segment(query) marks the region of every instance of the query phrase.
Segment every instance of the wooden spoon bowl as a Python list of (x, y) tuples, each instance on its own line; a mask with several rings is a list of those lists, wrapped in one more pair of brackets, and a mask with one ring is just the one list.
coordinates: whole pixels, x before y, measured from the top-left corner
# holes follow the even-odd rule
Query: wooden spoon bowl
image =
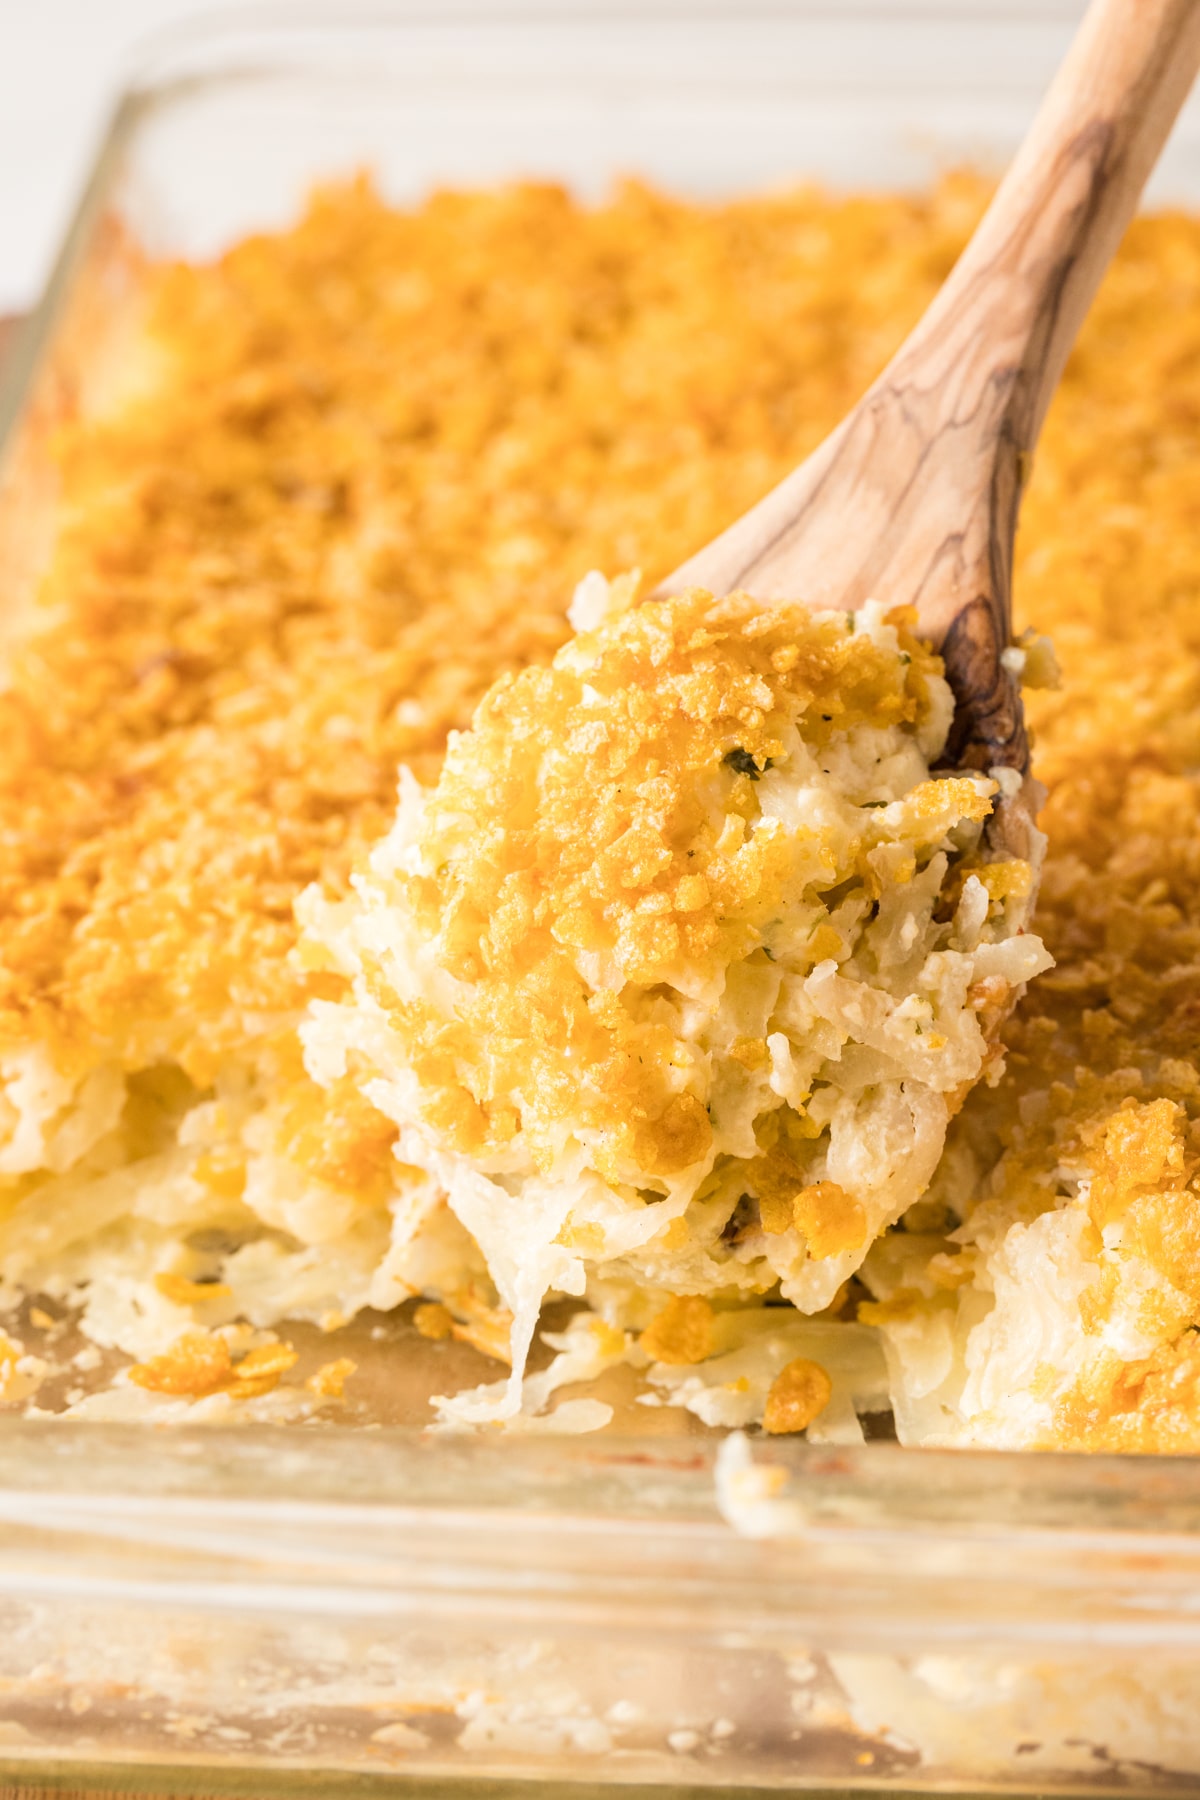
[(720, 594), (742, 588), (760, 599), (800, 599), (815, 609), (855, 609), (868, 599), (916, 606), (920, 630), (942, 654), (957, 706), (946, 761), (958, 767), (1017, 770), (1023, 787), (998, 803), (986, 828), (991, 853), (1038, 861), (1037, 803), (1019, 687), (1001, 655), (1011, 641), (1011, 584), (1015, 524), (1038, 433), (1073, 340), (1200, 65), (1200, 0), (1093, 0), (1070, 52), (979, 227), (928, 312), (854, 410), (808, 459), (759, 503), (666, 580), (661, 595), (699, 586)]

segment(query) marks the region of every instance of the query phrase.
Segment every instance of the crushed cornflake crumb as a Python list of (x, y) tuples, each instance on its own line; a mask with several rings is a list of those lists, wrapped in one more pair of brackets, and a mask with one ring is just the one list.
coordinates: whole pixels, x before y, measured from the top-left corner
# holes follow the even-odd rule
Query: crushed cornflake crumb
[(832, 1383), (828, 1374), (820, 1365), (805, 1358), (797, 1358), (787, 1364), (774, 1379), (768, 1392), (763, 1418), (764, 1430), (770, 1434), (782, 1434), (805, 1431), (828, 1404), (832, 1394)]
[(654, 1361), (671, 1364), (693, 1364), (703, 1362), (712, 1352), (714, 1341), (714, 1316), (711, 1304), (703, 1296), (675, 1296), (652, 1320), (639, 1338), (640, 1348)]
[(228, 1297), (231, 1291), (227, 1284), (219, 1282), (201, 1283), (171, 1272), (159, 1272), (153, 1280), (157, 1291), (170, 1301), (181, 1306), (190, 1306)]
[(137, 1386), (159, 1394), (199, 1399), (221, 1392), (236, 1400), (256, 1398), (271, 1391), (298, 1360), (298, 1354), (289, 1344), (277, 1343), (251, 1348), (235, 1363), (226, 1337), (191, 1331), (179, 1337), (168, 1352), (127, 1370), (128, 1379)]
[(357, 1364), (349, 1358), (340, 1358), (323, 1365), (308, 1378), (305, 1384), (309, 1391), (324, 1398), (339, 1399), (343, 1397), (345, 1382), (356, 1372)]
[(436, 1302), (426, 1302), (416, 1308), (413, 1317), (414, 1324), (420, 1335), (433, 1341), (442, 1341), (450, 1338), (453, 1334), (455, 1322), (454, 1317), (444, 1305)]
[(34, 1395), (49, 1370), (49, 1366), (43, 1359), (27, 1354), (21, 1344), (0, 1333), (0, 1404), (12, 1404), (27, 1400)]

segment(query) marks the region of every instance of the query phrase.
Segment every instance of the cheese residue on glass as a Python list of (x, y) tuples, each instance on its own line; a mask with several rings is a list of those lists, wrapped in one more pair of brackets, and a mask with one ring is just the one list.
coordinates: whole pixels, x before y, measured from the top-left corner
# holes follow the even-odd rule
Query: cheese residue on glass
[[(637, 1327), (688, 1295), (718, 1309), (772, 1294), (809, 1316), (836, 1306), (873, 1241), (921, 1198), (937, 1166), (952, 1112), (1001, 1053), (984, 1028), (1050, 959), (1025, 928), (1035, 873), (1027, 862), (986, 858), (981, 835), (999, 783), (976, 773), (934, 778), (954, 707), (939, 661), (912, 633), (914, 615), (870, 605), (849, 616), (700, 591), (634, 606), (635, 581), (582, 583), (571, 612), (583, 630), (545, 667), (502, 679), (482, 701), (469, 732), (453, 735), (435, 788), (404, 781), (397, 820), (342, 903), (303, 897), (309, 961), (350, 981), (349, 1000), (315, 1004), (301, 1035), (309, 1074), (325, 1088), (353, 1079), (397, 1129), (396, 1155), (425, 1172), (478, 1247), (512, 1320), (512, 1378), (502, 1391), (446, 1404), (450, 1415), (476, 1420), (518, 1412), (525, 1359), (547, 1293), (584, 1296), (608, 1327)], [(762, 1417), (763, 1395), (746, 1387), (741, 1410)], [(672, 1355), (669, 1337), (656, 1360), (700, 1363), (704, 1355)]]

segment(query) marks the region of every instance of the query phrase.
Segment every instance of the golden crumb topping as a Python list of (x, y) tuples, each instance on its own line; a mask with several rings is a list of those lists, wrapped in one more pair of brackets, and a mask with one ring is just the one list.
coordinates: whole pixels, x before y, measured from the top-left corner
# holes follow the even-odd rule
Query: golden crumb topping
[(1195, 1454), (1200, 1445), (1200, 1336), (1191, 1328), (1181, 1338), (1158, 1349), (1148, 1357), (1127, 1363), (1113, 1351), (1102, 1353), (1056, 1407), (1053, 1426), (1042, 1447), (1080, 1451)]
[[(1200, 537), (1195, 522), (1193, 458), (1200, 421), (1200, 220), (1167, 213), (1135, 222), (1099, 294), (1049, 415), (1023, 514), (1016, 566), (1017, 611), (1053, 639), (1063, 671), (1059, 689), (1027, 695), (1038, 773), (1050, 792), (1042, 823), (1050, 838), (1036, 920), (1058, 966), (1036, 982), (1006, 1029), (1007, 1074), (995, 1091), (977, 1090), (966, 1104), (958, 1133), (986, 1163), (1002, 1155), (979, 1225), (985, 1233), (998, 1212), (1028, 1221), (1068, 1202), (1080, 1183), (1094, 1234), (1082, 1247), (1095, 1266), (1078, 1306), (1091, 1351), (1085, 1371), (1062, 1404), (1049, 1439), (1073, 1447), (1200, 1451), (1200, 1411), (1195, 1398), (1195, 1337), (1183, 1328), (1200, 1320), (1200, 779)], [(1103, 1341), (1118, 1316), (1159, 1347), (1146, 1359), (1125, 1360)]]
[[(866, 860), (897, 811), (914, 839), (941, 837), (956, 819), (985, 817), (991, 802), (968, 781), (925, 782), (848, 836), (842, 818), (789, 831), (760, 805), (764, 774), (794, 758), (797, 730), (814, 756), (856, 728), (919, 727), (929, 711), (928, 677), (941, 666), (908, 632), (902, 616), (900, 650), (882, 646), (842, 615), (816, 617), (800, 605), (763, 608), (744, 594), (718, 600), (700, 591), (633, 609), (573, 641), (551, 664), (499, 682), (480, 706), (470, 732), (453, 740), (420, 828), (420, 869), (395, 876), (395, 889), (456, 990), (452, 1020), (437, 997), (398, 999), (393, 981), (382, 972), (375, 986), (423, 1087), (425, 1116), (461, 1151), (501, 1147), (520, 1129), (533, 1160), (550, 1167), (567, 1129), (599, 1134), (597, 1166), (613, 1176), (631, 1164), (667, 1176), (702, 1159), (712, 1136), (704, 1100), (687, 1081), (691, 1055), (678, 1020), (655, 989), (704, 987), (765, 943), (769, 921), (810, 889), (818, 893), (872, 870)], [(754, 1068), (769, 1060), (762, 1038), (734, 1042), (733, 1059)], [(827, 924), (810, 935), (808, 967), (829, 953)]]
[[(62, 514), (37, 635), (18, 650), (0, 705), (0, 1052), (46, 1041), (60, 1066), (152, 1067), (135, 1092), (146, 1115), (177, 1116), (161, 1097), (267, 1058), (273, 1147), (333, 1192), (376, 1196), (394, 1133), (353, 1082), (321, 1088), (304, 1076), (292, 1031), (309, 1001), (345, 992), (339, 975), (298, 961), (294, 898), (313, 881), (335, 896), (393, 818), (397, 764), (435, 781), (446, 743), (498, 675), (548, 663), (567, 636), (566, 601), (583, 572), (641, 567), (650, 586), (780, 479), (843, 416), (928, 304), (987, 198), (982, 183), (954, 177), (926, 196), (833, 199), (810, 188), (709, 206), (627, 185), (594, 208), (544, 184), (435, 196), (413, 212), (388, 209), (364, 182), (319, 193), (295, 229), (247, 240), (211, 265), (151, 270), (146, 298), (153, 363), (140, 395), (101, 421), (68, 420), (59, 432)], [(1200, 1448), (1192, 1323), (1200, 1314), (1200, 1182), (1200, 577), (1194, 462), (1200, 423), (1200, 221), (1176, 212), (1134, 224), (1092, 310), (1045, 426), (1015, 558), (1017, 612), (1056, 642), (1064, 684), (1028, 697), (1050, 842), (1036, 920), (1057, 960), (1007, 1027), (1007, 1072), (966, 1100), (945, 1166), (974, 1169), (985, 1197), (968, 1230), (1081, 1206), (1091, 1270), (1078, 1310), (1097, 1355), (1057, 1415), (1057, 1442), (1153, 1449)], [(682, 871), (647, 771), (603, 844), (620, 919), (582, 892), (566, 929), (649, 972), (724, 931), (709, 875)], [(854, 1184), (806, 1180), (797, 1146), (758, 1145), (761, 1224), (771, 1247), (803, 1233), (813, 1256), (838, 1255), (856, 1231)], [(522, 875), (483, 927), (462, 910), (460, 956), (515, 947), (530, 887)], [(247, 1175), (241, 1141), (202, 1146), (193, 1177), (211, 1202), (240, 1206)], [(682, 1094), (657, 1116), (653, 1149), (666, 1164), (692, 1154), (708, 1126)], [(233, 1378), (212, 1338), (153, 1375), (195, 1393)], [(714, 878), (771, 887), (770, 858), (730, 842)], [(1124, 1361), (1103, 1338), (1120, 1306), (1158, 1348)], [(158, 1293), (169, 1308), (216, 1301), (219, 1284), (172, 1275)], [(963, 865), (998, 903), (1021, 892), (1025, 869)], [(757, 1026), (728, 1047), (750, 1080), (772, 1055)], [(754, 764), (771, 753), (764, 720), (730, 742)], [(150, 1155), (162, 1136), (132, 1120), (127, 1155)], [(538, 1017), (562, 1028), (561, 1001), (532, 985)], [(1002, 979), (986, 976), (972, 1004), (1003, 1007)], [(1129, 1285), (1142, 1265), (1164, 1279), (1159, 1299)], [(837, 962), (844, 948), (832, 923), (812, 950)], [(504, 1321), (450, 1322), (499, 1344)], [(581, 769), (617, 750), (561, 746)], [(788, 672), (742, 671), (769, 688)]]
[[(43, 594), (45, 629), (19, 653), (1, 704), (0, 1045), (47, 1036), (61, 1059), (178, 1060), (201, 1084), (265, 1022), (296, 1013), (322, 982), (292, 965), (294, 895), (313, 879), (340, 890), (352, 863), (389, 822), (400, 761), (432, 779), (446, 741), (499, 672), (546, 659), (566, 636), (565, 604), (582, 571), (641, 565), (655, 578), (731, 519), (821, 437), (891, 350), (952, 261), (979, 203), (970, 185), (948, 185), (936, 200), (830, 202), (812, 192), (700, 208), (628, 183), (600, 208), (584, 208), (552, 185), (436, 195), (414, 213), (391, 210), (364, 183), (320, 192), (295, 230), (241, 242), (213, 265), (152, 271), (147, 302), (154, 371), (144, 395), (98, 423), (69, 423), (61, 435), (62, 524)], [(847, 288), (846, 258), (872, 273)]]

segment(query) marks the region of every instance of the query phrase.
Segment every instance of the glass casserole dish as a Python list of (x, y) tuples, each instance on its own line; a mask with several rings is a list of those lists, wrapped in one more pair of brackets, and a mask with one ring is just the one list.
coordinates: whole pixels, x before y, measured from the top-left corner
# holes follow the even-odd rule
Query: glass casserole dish
[[(620, 1430), (576, 1441), (426, 1436), (424, 1396), (447, 1383), (446, 1362), (401, 1320), (350, 1327), (368, 1398), (355, 1428), (150, 1431), (144, 1427), (4, 1421), (0, 1579), (6, 1622), (0, 1735), (10, 1772), (61, 1765), (128, 1786), (134, 1763), (231, 1791), (291, 1791), (301, 1770), (320, 1770), (323, 1793), (360, 1774), (381, 1774), (425, 1792), (459, 1781), (602, 1785), (1115, 1791), (1144, 1776), (1188, 1789), (1200, 1776), (1195, 1483), (1190, 1462), (769, 1445), (749, 1468), (674, 1412), (623, 1413)], [(164, 43), (115, 118), (50, 288), (5, 379), (0, 533), (7, 630), (20, 617), (55, 528), (48, 440), (56, 421), (98, 408), (121, 369), (138, 255), (205, 258), (249, 231), (287, 224), (314, 181), (370, 166), (388, 197), (411, 204), (435, 185), (547, 175), (591, 197), (629, 169), (687, 194), (730, 193), (809, 176), (843, 187), (919, 187), (952, 160), (995, 166), (1012, 149), (1069, 35), (1076, 7), (814, 6), (491, 16), (489, 9), (215, 27)], [(1151, 197), (1200, 196), (1200, 144), (1193, 110), (1176, 133)]]

